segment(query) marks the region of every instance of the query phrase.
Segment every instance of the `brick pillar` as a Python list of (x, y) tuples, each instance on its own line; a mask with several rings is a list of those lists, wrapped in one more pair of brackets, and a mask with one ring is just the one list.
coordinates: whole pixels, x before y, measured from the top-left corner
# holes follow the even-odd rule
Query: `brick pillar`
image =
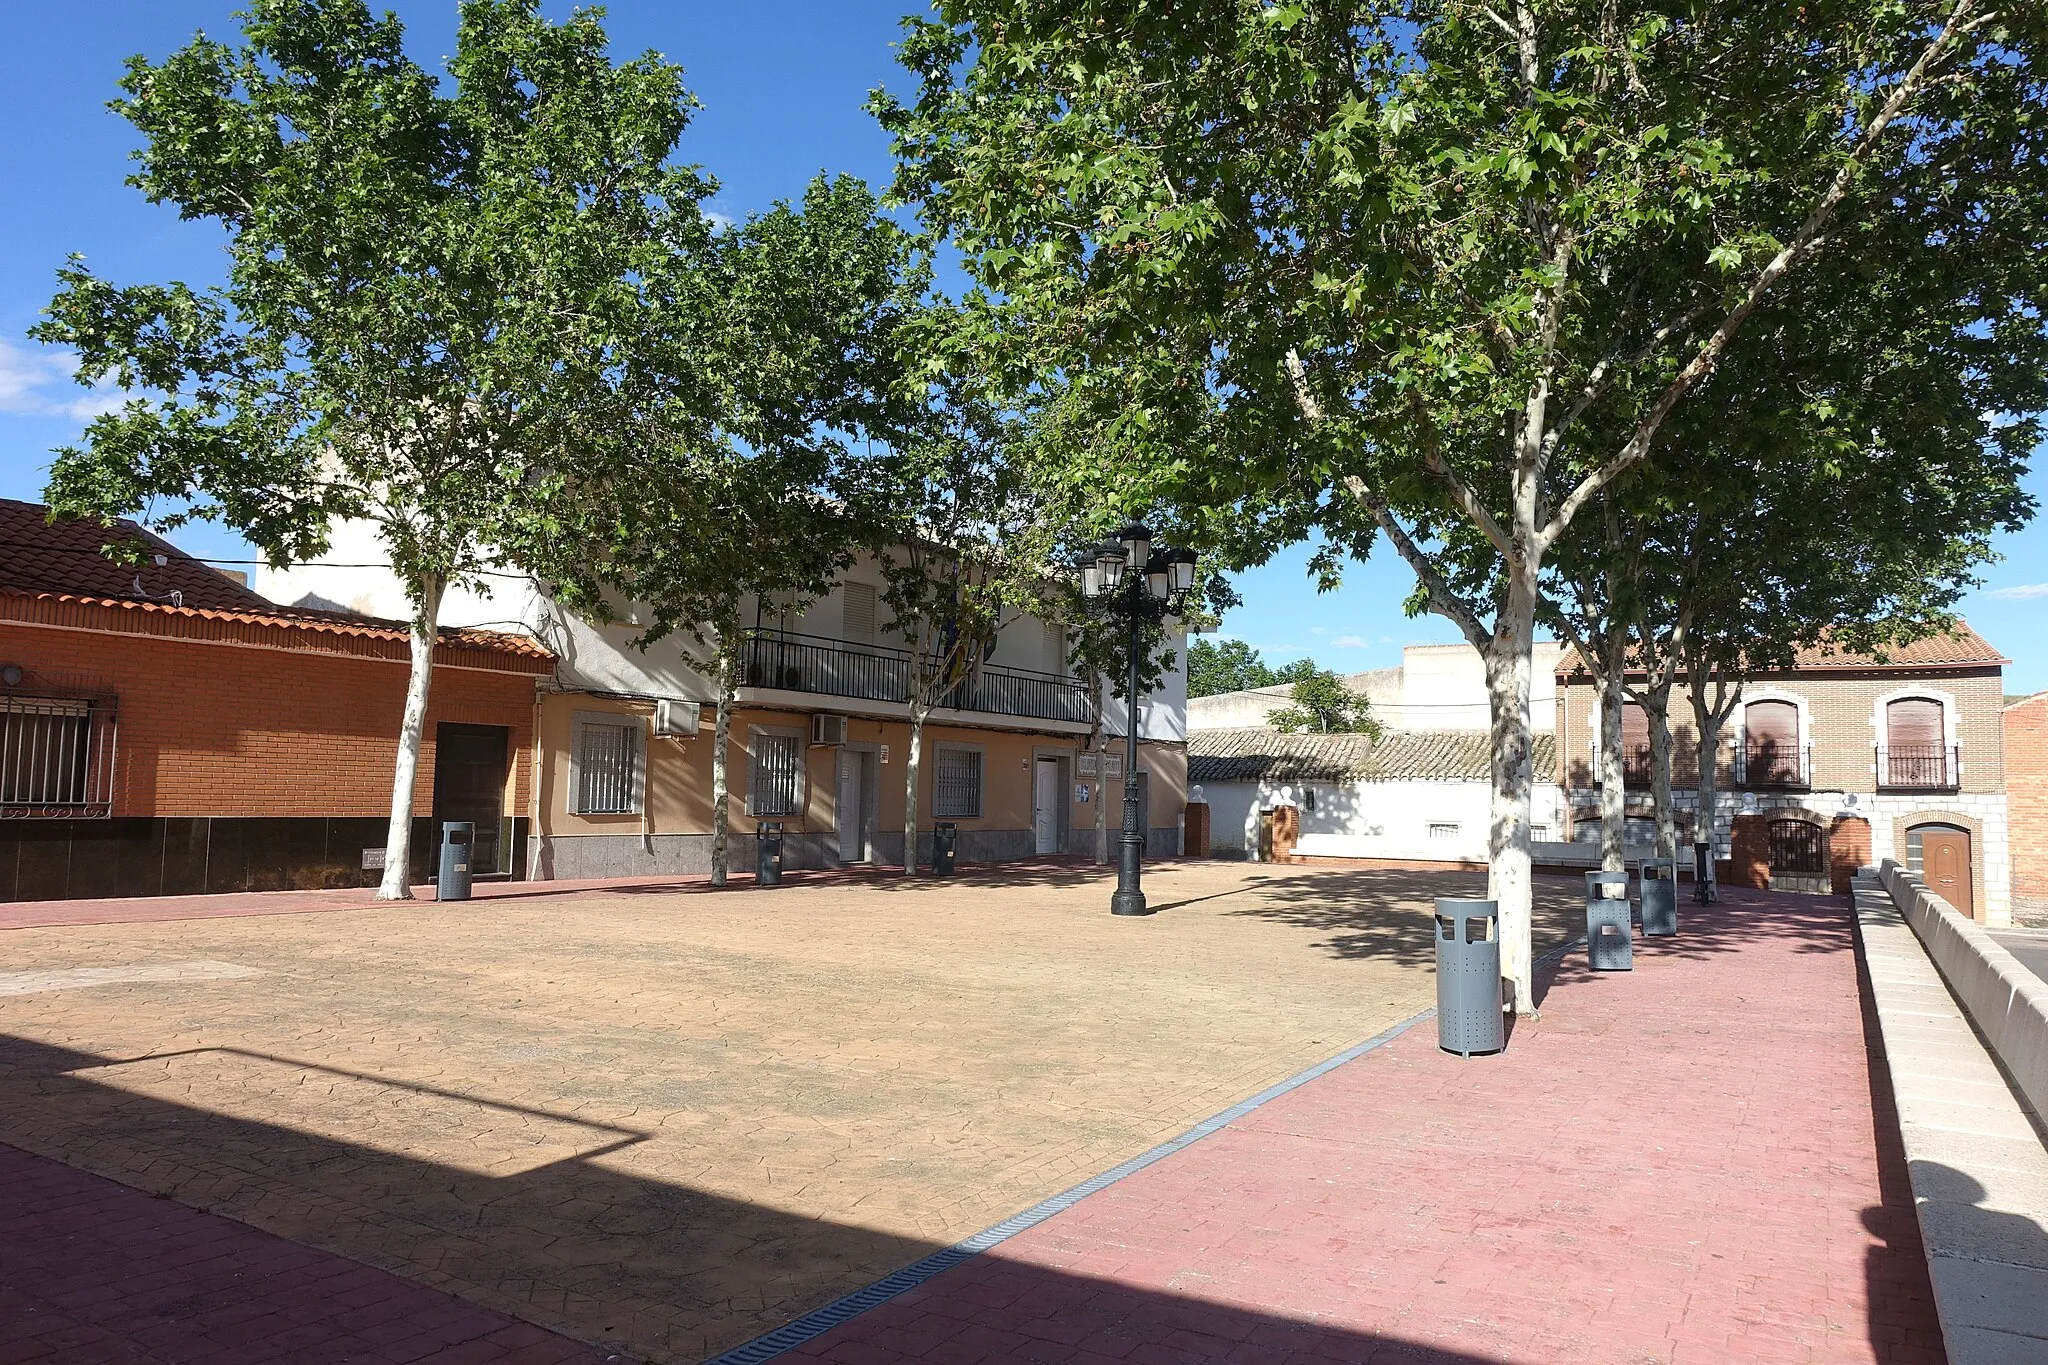
[(1859, 816), (1841, 815), (1834, 819), (1829, 829), (1828, 848), (1831, 890), (1838, 895), (1850, 895), (1853, 878), (1858, 868), (1872, 864), (1872, 835), (1869, 821)]
[(1727, 885), (1761, 889), (1769, 889), (1769, 842), (1767, 818), (1761, 814), (1742, 814), (1734, 817), (1731, 830), (1731, 857), (1726, 874), (1722, 879)]

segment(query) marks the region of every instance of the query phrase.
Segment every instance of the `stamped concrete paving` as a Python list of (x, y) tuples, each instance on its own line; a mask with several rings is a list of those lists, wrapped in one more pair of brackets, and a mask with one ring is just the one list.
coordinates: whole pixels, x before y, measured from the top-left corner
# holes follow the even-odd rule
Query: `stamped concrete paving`
[[(1112, 919), (1102, 875), (1077, 868), (913, 884), (891, 881), (736, 893), (507, 900), (308, 915), (18, 930), (2, 937), (10, 971), (68, 985), (0, 997), (0, 1140), (348, 1256), (570, 1335), (658, 1359), (693, 1360), (752, 1336), (1073, 1183), (1431, 1003), (1428, 896), (1477, 893), (1479, 878), (1183, 864), (1151, 872), (1155, 917)], [(1538, 942), (1567, 936), (1570, 886), (1546, 885)]]

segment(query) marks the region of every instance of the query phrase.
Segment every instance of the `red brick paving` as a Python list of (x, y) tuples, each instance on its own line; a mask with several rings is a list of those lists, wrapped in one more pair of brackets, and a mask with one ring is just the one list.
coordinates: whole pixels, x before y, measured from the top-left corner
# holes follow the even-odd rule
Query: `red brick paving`
[(1711, 912), (1685, 906), (1680, 940), (1638, 941), (1633, 973), (1592, 975), (1577, 953), (1555, 972), (1539, 1019), (1518, 1026), (1506, 1055), (1463, 1062), (1437, 1050), (1427, 1024), (800, 1349), (799, 1354), (852, 1365), (999, 1360), (1140, 1365), (1427, 1361), (1565, 1362), (1938, 1365), (1944, 1358), (1881, 1061), (1870, 1050), (1847, 909), (1839, 900), (1736, 892)]
[(595, 1365), (615, 1357), (362, 1264), (286, 1241), (216, 1215), (205, 1213), (0, 1145), (0, 1364), (98, 1365), (182, 1362), (227, 1365), (291, 1362), (325, 1365)]

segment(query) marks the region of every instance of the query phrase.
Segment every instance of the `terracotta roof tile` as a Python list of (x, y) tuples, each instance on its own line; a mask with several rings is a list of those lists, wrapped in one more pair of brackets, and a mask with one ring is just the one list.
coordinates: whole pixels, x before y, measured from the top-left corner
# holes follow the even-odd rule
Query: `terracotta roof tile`
[[(1391, 731), (1376, 743), (1366, 736), (1355, 734), (1289, 734), (1262, 727), (1191, 731), (1188, 740), (1190, 782), (1289, 781), (1491, 780), (1491, 738), (1486, 731)], [(1535, 734), (1535, 770), (1546, 772), (1555, 764), (1554, 737), (1548, 734)]]
[[(0, 499), (0, 593), (128, 609), (146, 614), (267, 626), (384, 640), (409, 638), (408, 624), (355, 614), (276, 604), (130, 521), (121, 520), (111, 527), (81, 519), (48, 520), (48, 509), (40, 504)], [(552, 653), (530, 637), (475, 629), (445, 627), (438, 633), (441, 645), (532, 658), (553, 658)], [(137, 542), (149, 558), (140, 568), (108, 559), (101, 547), (121, 541)]]
[[(1852, 651), (1824, 644), (1803, 649), (1796, 654), (1793, 671), (1822, 670), (1907, 670), (1935, 667), (1979, 667), (2000, 666), (2011, 663), (1967, 624), (1959, 620), (1952, 632), (1889, 647), (1880, 654)], [(1556, 665), (1557, 677), (1564, 678), (1581, 668), (1575, 648), (1567, 647)]]

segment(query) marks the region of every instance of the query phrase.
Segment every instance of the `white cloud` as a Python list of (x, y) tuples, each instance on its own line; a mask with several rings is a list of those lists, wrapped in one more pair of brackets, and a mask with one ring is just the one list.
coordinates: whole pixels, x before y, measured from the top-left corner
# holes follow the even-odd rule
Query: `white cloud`
[(1329, 633), (1328, 628), (1319, 626), (1311, 626), (1308, 631), (1313, 635), (1326, 635)]
[(2016, 585), (1991, 590), (1988, 595), (1994, 598), (2013, 600), (2022, 600), (2040, 598), (2048, 598), (2048, 582)]
[(67, 350), (26, 346), (0, 336), (0, 413), (23, 416), (66, 417), (82, 423), (120, 407), (126, 396), (111, 384), (88, 390), (81, 389), (72, 381), (77, 357)]
[(1332, 642), (1335, 647), (1347, 649), (1365, 649), (1371, 647), (1371, 642), (1357, 635), (1347, 634), (1337, 638)]

